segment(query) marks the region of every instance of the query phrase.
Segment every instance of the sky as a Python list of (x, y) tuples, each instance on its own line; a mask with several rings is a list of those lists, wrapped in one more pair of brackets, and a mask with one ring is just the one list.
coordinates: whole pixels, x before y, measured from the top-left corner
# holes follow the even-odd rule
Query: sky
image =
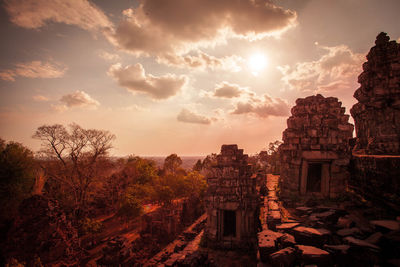
[(400, 40), (400, 0), (390, 0), (167, 0), (116, 1), (102, 0), (2, 0), (0, 4), (0, 77), (0, 139), (20, 142), (37, 152), (41, 142), (32, 138), (34, 131), (42, 125), (77, 123), (84, 128), (107, 130), (116, 135), (111, 154), (115, 156), (135, 155), (148, 156), (164, 156), (173, 153), (183, 156), (217, 153), (222, 144), (236, 144), (248, 154), (254, 154), (266, 148), (269, 142), (281, 140), (291, 108), (297, 98), (318, 94), (338, 97), (345, 107), (347, 115), (354, 102), (353, 93), (358, 88), (357, 77), (362, 72), (362, 64), (377, 35), (382, 31), (387, 32), (392, 40)]

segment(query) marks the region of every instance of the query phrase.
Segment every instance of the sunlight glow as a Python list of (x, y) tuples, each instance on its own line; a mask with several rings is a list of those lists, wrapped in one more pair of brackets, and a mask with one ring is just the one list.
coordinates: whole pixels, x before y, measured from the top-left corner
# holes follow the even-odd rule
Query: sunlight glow
[(248, 59), (248, 65), (251, 71), (254, 76), (258, 76), (259, 73), (266, 67), (267, 61), (267, 60), (264, 54), (258, 53), (257, 54), (250, 55), (252, 56)]

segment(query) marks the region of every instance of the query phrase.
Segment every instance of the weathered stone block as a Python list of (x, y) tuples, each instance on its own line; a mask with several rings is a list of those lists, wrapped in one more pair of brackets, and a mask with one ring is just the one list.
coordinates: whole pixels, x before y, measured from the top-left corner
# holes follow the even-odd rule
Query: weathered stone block
[(283, 267), (283, 266), (288, 267), (292, 266), (296, 259), (296, 249), (291, 247), (287, 247), (289, 248), (282, 249), (270, 255), (270, 264), (271, 262), (272, 266)]

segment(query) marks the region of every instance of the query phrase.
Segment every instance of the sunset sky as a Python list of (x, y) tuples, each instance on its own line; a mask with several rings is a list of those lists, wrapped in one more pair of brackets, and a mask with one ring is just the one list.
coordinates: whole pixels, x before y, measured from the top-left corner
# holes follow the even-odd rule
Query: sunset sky
[(348, 113), (355, 100), (352, 95), (358, 87), (357, 78), (366, 54), (374, 44), (375, 38), (381, 31), (387, 32), (392, 40), (400, 40), (400, 0), (394, 0), (209, 0), (165, 0), (119, 1), (101, 0), (95, 1), (73, 0), (5, 0), (0, 2), (1, 39), (0, 46), (0, 137), (8, 141), (18, 141), (36, 151), (40, 146), (40, 142), (31, 138), (36, 128), (44, 124), (60, 123), (66, 125), (75, 122), (83, 127), (108, 130), (116, 135), (112, 154), (118, 156), (129, 155), (205, 155), (219, 151), (221, 144), (236, 143), (249, 154), (257, 153), (273, 141), (281, 140), (291, 108), (297, 98), (319, 93), (340, 98)]

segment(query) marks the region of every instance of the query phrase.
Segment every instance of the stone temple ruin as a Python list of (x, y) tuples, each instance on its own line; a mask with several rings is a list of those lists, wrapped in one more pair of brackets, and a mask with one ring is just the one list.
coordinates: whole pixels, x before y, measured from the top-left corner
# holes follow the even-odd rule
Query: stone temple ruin
[(248, 156), (244, 154), (242, 149), (238, 149), (237, 145), (222, 145), (221, 152), (217, 157), (217, 163), (212, 168), (207, 176), (208, 188), (206, 203), (206, 208), (208, 217), (206, 229), (206, 235), (209, 246), (221, 248), (241, 248), (254, 246), (256, 242), (256, 238), (258, 214), (257, 210), (259, 201), (256, 189), (256, 179), (252, 177), (250, 165), (247, 163)]
[(283, 133), (283, 139), (284, 143), (281, 146), (281, 161), (282, 192), (305, 195), (311, 193), (317, 196), (326, 197), (333, 197), (344, 190), (349, 174), (347, 170), (351, 155), (348, 145), (348, 140), (352, 137), (353, 125), (348, 122), (349, 116), (345, 114), (345, 109), (338, 100), (337, 98), (331, 97), (326, 98), (321, 95), (317, 95), (304, 98), (297, 99), (296, 104), (291, 110), (292, 114), (287, 121), (288, 128)]
[(351, 112), (355, 122), (357, 139), (355, 150), (358, 154), (365, 154), (396, 155), (400, 155), (400, 50), (400, 45), (394, 41), (388, 41), (391, 39), (384, 33), (377, 35), (376, 46), (372, 47), (367, 56), (368, 61), (363, 64), (363, 72), (359, 75), (358, 80), (361, 85), (355, 92), (354, 96), (359, 102), (352, 107)]
[(391, 39), (384, 33), (380, 33), (375, 42), (375, 46), (371, 48), (367, 56), (368, 61), (363, 64), (363, 72), (359, 75), (358, 79), (361, 86), (355, 91), (354, 96), (358, 101), (350, 110), (355, 122), (356, 134), (356, 144), (353, 150), (352, 165), (352, 175), (349, 183), (353, 190), (372, 198), (382, 201), (391, 200), (397, 202), (394, 208), (400, 209), (400, 185), (399, 181), (400, 173), (400, 45), (395, 41), (388, 41)]

